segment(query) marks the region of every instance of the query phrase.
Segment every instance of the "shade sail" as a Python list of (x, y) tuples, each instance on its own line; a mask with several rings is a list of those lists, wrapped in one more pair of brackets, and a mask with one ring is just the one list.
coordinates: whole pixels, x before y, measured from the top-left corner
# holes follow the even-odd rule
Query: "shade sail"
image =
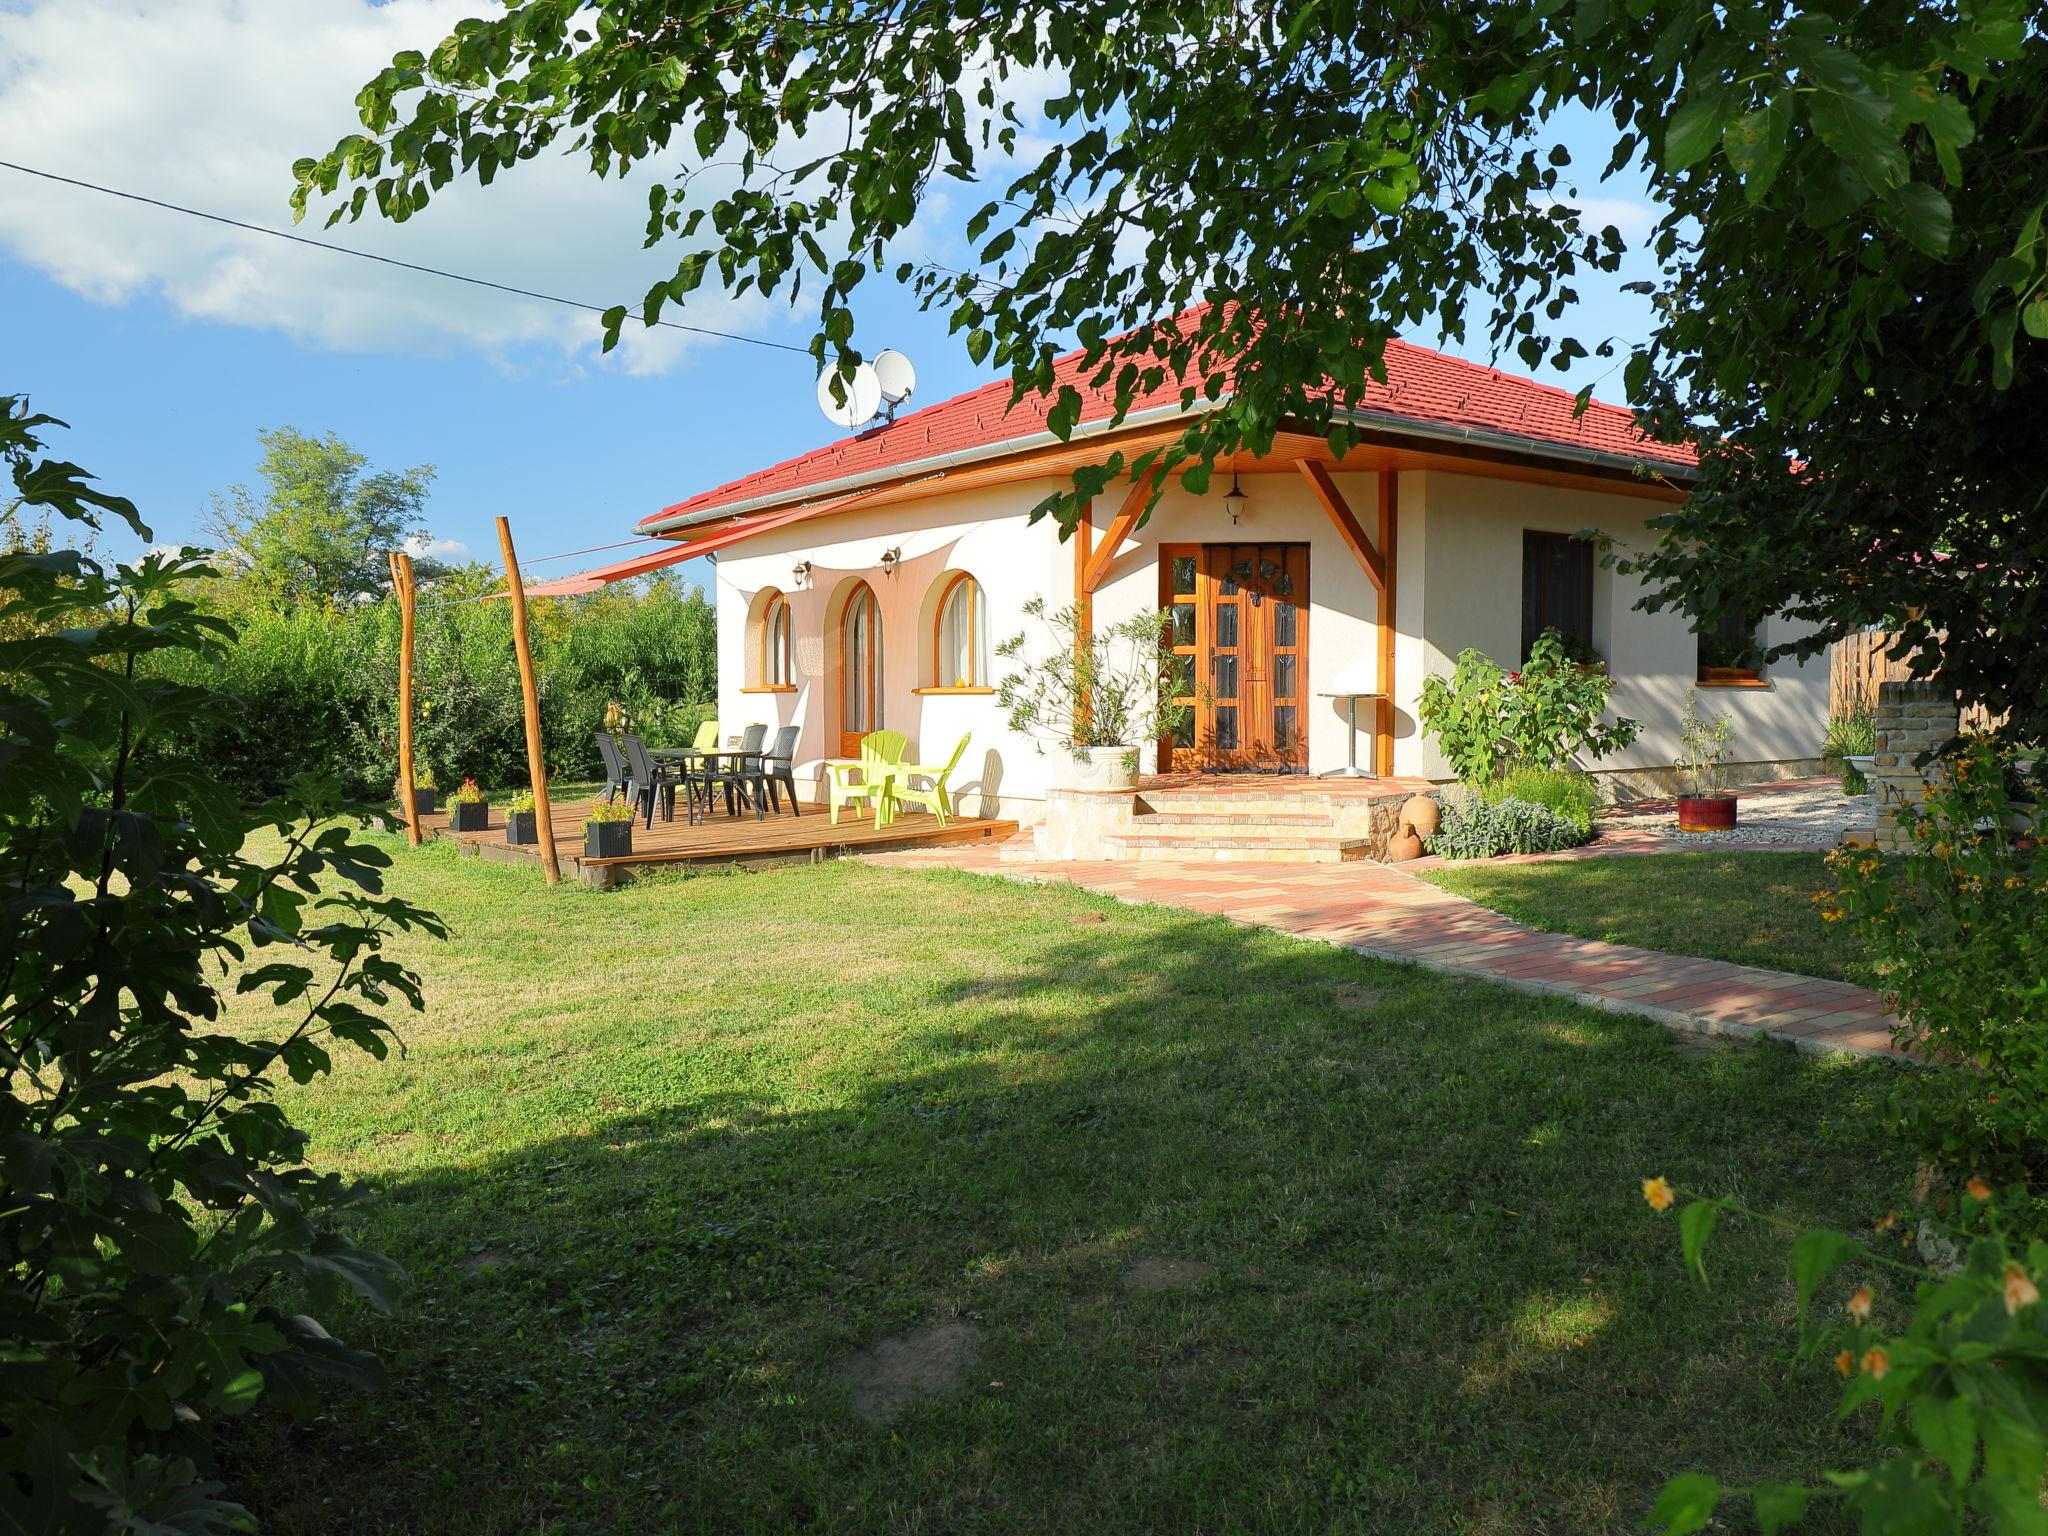
[(524, 589), (528, 598), (576, 596), (722, 549), (755, 535), (841, 507), (859, 497), (844, 497), (804, 507), (750, 515), (712, 526), (686, 542), (665, 542), (661, 548), (647, 550), (611, 565), (530, 585)]

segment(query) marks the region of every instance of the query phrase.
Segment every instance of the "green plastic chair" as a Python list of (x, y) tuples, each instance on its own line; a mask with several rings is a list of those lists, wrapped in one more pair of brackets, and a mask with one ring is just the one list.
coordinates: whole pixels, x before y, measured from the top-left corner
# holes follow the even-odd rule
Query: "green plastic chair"
[(712, 749), (717, 746), (720, 727), (719, 721), (713, 719), (700, 723), (691, 747), (699, 751)]
[[(896, 806), (907, 803), (928, 808), (942, 827), (953, 810), (948, 791), (948, 778), (960, 762), (971, 738), (971, 733), (960, 738), (950, 758), (943, 765), (903, 763), (899, 765), (887, 791), (891, 820)], [(930, 781), (921, 788), (910, 783), (913, 777)]]
[(899, 768), (907, 737), (899, 731), (881, 730), (863, 735), (859, 759), (826, 762), (829, 824), (837, 825), (841, 805), (871, 803), (874, 809), (877, 827), (887, 826), (891, 814), (890, 787)]

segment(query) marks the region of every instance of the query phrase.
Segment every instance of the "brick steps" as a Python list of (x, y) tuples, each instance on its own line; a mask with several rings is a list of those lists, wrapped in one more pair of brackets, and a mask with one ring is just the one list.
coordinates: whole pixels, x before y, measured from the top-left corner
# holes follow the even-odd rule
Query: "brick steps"
[(1370, 839), (1339, 831), (1336, 810), (1326, 795), (1278, 795), (1261, 786), (1221, 791), (1147, 793), (1140, 797), (1130, 829), (1109, 836), (1119, 858), (1138, 862), (1335, 864), (1371, 858)]

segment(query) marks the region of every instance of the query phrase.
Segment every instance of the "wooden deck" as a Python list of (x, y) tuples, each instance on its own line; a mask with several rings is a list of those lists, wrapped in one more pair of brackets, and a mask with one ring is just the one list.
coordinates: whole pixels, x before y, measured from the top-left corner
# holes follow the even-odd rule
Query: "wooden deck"
[[(553, 805), (555, 840), (562, 874), (602, 888), (617, 884), (637, 867), (687, 865), (752, 867), (811, 862), (861, 852), (961, 843), (1000, 842), (1018, 830), (1013, 820), (951, 816), (942, 828), (928, 812), (904, 812), (884, 829), (850, 807), (842, 811), (838, 826), (830, 825), (824, 807), (805, 804), (799, 816), (785, 810), (757, 822), (751, 813), (729, 818), (721, 808), (693, 827), (680, 812), (672, 823), (656, 815), (651, 831), (642, 821), (634, 824), (634, 853), (617, 859), (585, 859), (582, 824), (591, 802), (580, 800)], [(421, 818), (424, 835), (454, 839), (468, 855), (540, 866), (538, 847), (505, 843), (503, 809), (492, 806), (489, 827), (483, 832), (452, 833), (445, 812)]]

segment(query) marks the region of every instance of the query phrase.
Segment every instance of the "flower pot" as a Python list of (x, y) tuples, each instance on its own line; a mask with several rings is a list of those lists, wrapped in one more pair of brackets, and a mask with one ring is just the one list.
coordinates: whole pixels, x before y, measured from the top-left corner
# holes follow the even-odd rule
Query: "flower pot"
[[(438, 791), (430, 788), (415, 788), (414, 793), (415, 816), (422, 817), (434, 814), (438, 811)], [(402, 803), (402, 793), (395, 796)]]
[(512, 845), (534, 845), (538, 843), (537, 813), (532, 810), (506, 813), (505, 842)]
[(453, 801), (450, 810), (450, 827), (457, 832), (479, 832), (487, 829), (489, 809), (487, 802)]
[(630, 821), (590, 822), (585, 825), (585, 857), (596, 859), (624, 857), (631, 854), (633, 825)]
[(1135, 787), (1137, 768), (1137, 749), (1123, 746), (1077, 748), (1074, 754), (1075, 782), (1073, 787), (1088, 790), (1119, 790)]
[(1706, 796), (1680, 796), (1677, 801), (1679, 830), (1691, 832), (1708, 832), (1734, 829), (1737, 823), (1737, 797), (1733, 795), (1710, 795)]

